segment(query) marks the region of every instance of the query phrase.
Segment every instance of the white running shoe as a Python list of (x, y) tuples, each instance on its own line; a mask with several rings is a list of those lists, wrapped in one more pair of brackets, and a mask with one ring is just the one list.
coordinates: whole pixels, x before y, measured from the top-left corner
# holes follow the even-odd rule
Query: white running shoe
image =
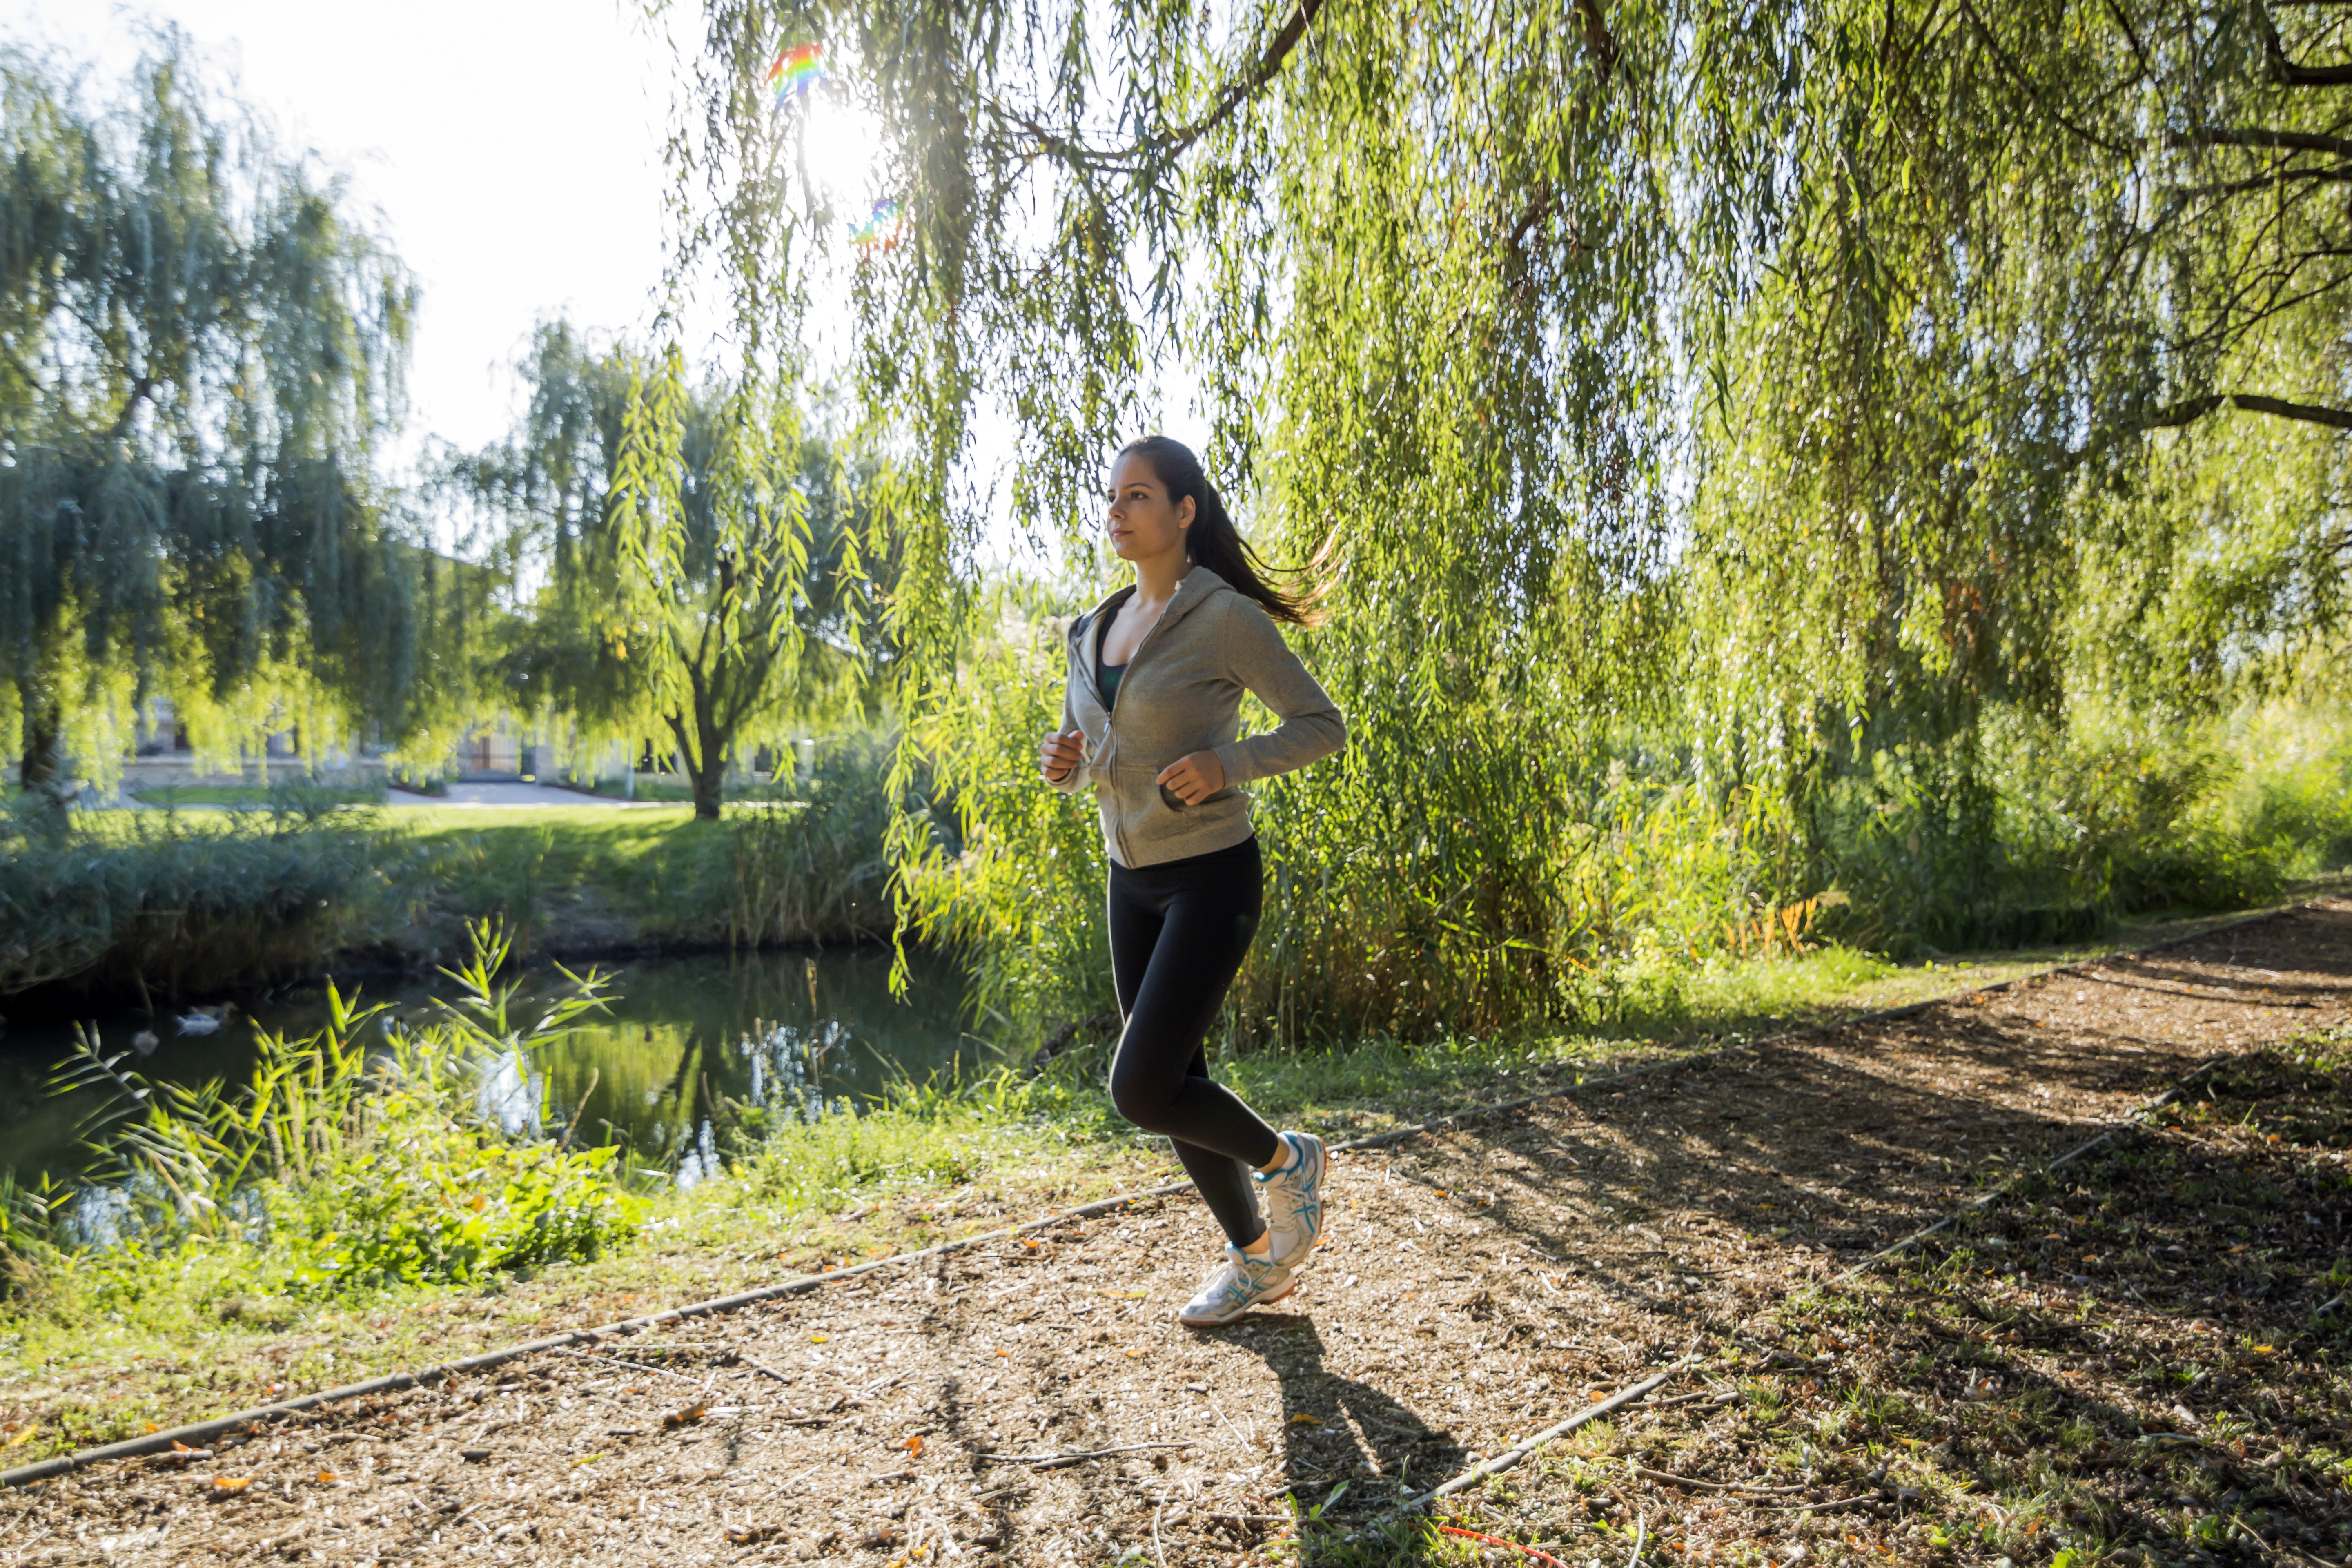
[(1255, 1258), (1229, 1243), (1225, 1248), (1225, 1260), (1203, 1285), (1202, 1289), (1177, 1315), (1179, 1322), (1194, 1327), (1216, 1326), (1231, 1322), (1252, 1307), (1282, 1300), (1295, 1289), (1297, 1281), (1292, 1270), (1267, 1258)]
[(1323, 1231), (1323, 1187), (1328, 1161), (1323, 1142), (1314, 1135), (1288, 1130), (1278, 1134), (1291, 1153), (1291, 1163), (1272, 1174), (1254, 1174), (1265, 1190), (1265, 1217), (1271, 1237), (1269, 1257), (1286, 1268), (1296, 1268), (1304, 1264)]

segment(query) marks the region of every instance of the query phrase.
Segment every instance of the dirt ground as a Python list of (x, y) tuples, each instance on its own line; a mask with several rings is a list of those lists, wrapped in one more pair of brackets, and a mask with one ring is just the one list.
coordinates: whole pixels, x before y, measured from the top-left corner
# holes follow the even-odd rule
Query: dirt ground
[[(0, 1498), (0, 1560), (15, 1563), (817, 1561), (855, 1564), (1545, 1561), (1478, 1536), (1529, 1542), (1555, 1562), (2344, 1563), (2352, 1548), (2352, 1307), (2345, 1198), (2352, 1130), (2352, 901), (2329, 900), (2177, 945), (1926, 1008), (1702, 1058), (1334, 1160), (1330, 1233), (1297, 1295), (1220, 1331), (1189, 1332), (1169, 1320), (1217, 1255), (1206, 1212), (1176, 1197), (872, 1274), (749, 1310), (280, 1422), (207, 1453), (105, 1466)], [(1657, 1393), (1402, 1526), (1387, 1510), (1589, 1405), (1674, 1366)], [(1962, 1222), (1850, 1280), (1840, 1277), (1884, 1246), (1965, 1209)], [(2132, 1113), (2201, 1067), (2188, 1093), (2158, 1114)], [(2118, 1126), (2111, 1142), (2053, 1172), (2048, 1162)]]

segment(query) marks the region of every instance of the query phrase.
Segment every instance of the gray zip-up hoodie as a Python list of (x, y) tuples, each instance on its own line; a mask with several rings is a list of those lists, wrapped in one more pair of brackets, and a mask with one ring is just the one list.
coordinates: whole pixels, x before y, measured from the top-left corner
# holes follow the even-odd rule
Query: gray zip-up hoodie
[[(1082, 762), (1053, 786), (1066, 793), (1094, 787), (1109, 857), (1120, 866), (1134, 868), (1211, 852), (1240, 843), (1253, 835), (1246, 782), (1303, 767), (1344, 747), (1347, 731), (1339, 710), (1287, 645), (1271, 616), (1206, 567), (1195, 564), (1180, 582), (1170, 604), (1133, 653), (1108, 710), (1100, 701), (1095, 627), (1135, 592), (1132, 584), (1113, 594), (1071, 626), (1062, 730), (1083, 730)], [(1200, 751), (1213, 751), (1223, 766), (1226, 786), (1191, 806), (1154, 780), (1171, 762)], [(1239, 739), (1238, 707), (1244, 689), (1255, 695), (1281, 721), (1276, 730)]]

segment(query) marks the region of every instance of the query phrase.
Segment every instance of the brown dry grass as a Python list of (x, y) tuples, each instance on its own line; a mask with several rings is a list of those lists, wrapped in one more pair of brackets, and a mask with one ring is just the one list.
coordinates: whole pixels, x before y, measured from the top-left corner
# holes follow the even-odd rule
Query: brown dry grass
[[(1686, 1561), (1953, 1561), (2343, 1559), (2352, 1416), (2342, 1304), (2344, 1155), (2352, 1080), (2336, 1058), (2273, 1048), (2342, 1027), (2352, 992), (2352, 904), (2331, 900), (2146, 957), (2117, 957), (1994, 994), (1702, 1058), (1335, 1162), (1329, 1241), (1297, 1295), (1225, 1331), (1194, 1335), (1167, 1321), (1214, 1254), (1207, 1215), (1191, 1201), (1160, 1201), (613, 1346), (614, 1362), (548, 1355), (481, 1377), (278, 1424), (204, 1458), (117, 1464), (0, 1500), (0, 1552), (23, 1563), (319, 1560), (981, 1562), (1464, 1561), (1488, 1546), (1418, 1528), (1365, 1532), (1385, 1507), (1688, 1352), (1700, 1363), (1615, 1422), (1588, 1427), (1452, 1506), (1456, 1527), (1537, 1541), (1567, 1562)], [(2033, 1173), (2216, 1056), (2230, 1059), (2179, 1115), (2152, 1119), (2050, 1178)], [(2015, 1175), (2024, 1179), (1979, 1215), (1850, 1285), (1831, 1283), (1850, 1265)], [(1052, 1468), (1004, 1458), (1129, 1449)]]

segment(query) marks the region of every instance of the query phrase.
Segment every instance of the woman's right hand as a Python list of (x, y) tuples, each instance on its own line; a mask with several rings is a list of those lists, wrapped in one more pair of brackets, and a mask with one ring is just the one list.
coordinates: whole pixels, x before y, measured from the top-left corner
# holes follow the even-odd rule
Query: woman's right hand
[(1082, 740), (1084, 731), (1075, 728), (1066, 731), (1049, 732), (1042, 740), (1040, 756), (1041, 771), (1047, 781), (1058, 783), (1083, 761)]

